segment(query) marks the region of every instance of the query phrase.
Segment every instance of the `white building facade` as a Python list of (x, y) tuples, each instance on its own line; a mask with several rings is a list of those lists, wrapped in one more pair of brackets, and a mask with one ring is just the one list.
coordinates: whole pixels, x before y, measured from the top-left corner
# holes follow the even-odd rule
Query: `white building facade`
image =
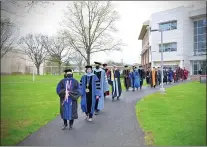
[[(24, 54), (22, 54), (16, 51), (10, 51), (12, 52), (8, 52), (1, 60), (1, 74), (6, 74), (6, 75), (15, 73), (28, 74), (33, 74), (33, 71), (36, 75), (37, 74), (37, 70), (34, 64), (28, 56)], [(40, 67), (40, 75), (43, 75), (43, 72), (44, 68), (42, 64)]]
[[(196, 75), (201, 68), (206, 69), (206, 5), (203, 5), (203, 9), (201, 6), (200, 8), (193, 6), (185, 7), (181, 7), (165, 11), (152, 14), (149, 20), (149, 27), (151, 30), (158, 29), (163, 29), (163, 57), (164, 63), (163, 61), (165, 67), (171, 67), (173, 68), (177, 66), (184, 67), (189, 70), (191, 75)], [(149, 58), (151, 63), (151, 67), (160, 67), (161, 59), (161, 33), (157, 31), (149, 33), (149, 45), (150, 53)]]

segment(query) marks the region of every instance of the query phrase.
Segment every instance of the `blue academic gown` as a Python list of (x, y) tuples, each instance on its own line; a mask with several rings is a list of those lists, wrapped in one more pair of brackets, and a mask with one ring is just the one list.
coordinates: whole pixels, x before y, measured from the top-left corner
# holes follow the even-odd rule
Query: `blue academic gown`
[(168, 81), (171, 82), (172, 82), (173, 76), (173, 72), (174, 71), (170, 70), (168, 72)]
[(88, 113), (87, 108), (87, 100), (86, 93), (85, 89), (86, 91), (86, 86), (87, 82), (86, 80), (87, 76), (91, 76), (92, 78), (92, 102), (90, 114), (93, 115), (95, 107), (96, 97), (97, 96), (101, 97), (99, 96), (101, 95), (100, 92), (100, 83), (97, 81), (99, 81), (97, 76), (96, 75), (92, 73), (93, 74), (88, 75), (88, 74), (83, 75), (80, 82), (80, 87), (82, 92), (81, 107), (82, 111), (86, 113), (87, 111)]
[(94, 71), (99, 72), (101, 72), (101, 79), (99, 79), (100, 81), (100, 89), (101, 87), (100, 92), (100, 96), (98, 104), (98, 110), (103, 110), (104, 108), (104, 93), (108, 91), (109, 91), (109, 89), (108, 80), (106, 75), (105, 70), (104, 70), (100, 68), (101, 69), (96, 70), (98, 69), (94, 69), (93, 72), (94, 74)]
[(78, 81), (71, 77), (72, 78), (66, 78), (60, 81), (57, 86), (56, 91), (56, 92), (58, 95), (63, 91), (65, 91), (66, 87), (66, 83), (68, 80), (68, 85), (70, 85), (70, 80), (71, 82), (71, 87), (68, 87), (68, 92), (69, 90), (78, 92), (78, 94), (79, 96), (75, 98), (70, 96), (68, 96), (68, 98), (65, 102), (64, 97), (61, 97), (62, 101), (63, 114), (61, 114), (62, 119), (71, 120), (76, 119), (78, 118), (77, 111), (77, 106), (78, 108), (77, 101), (78, 97), (81, 96), (81, 93)]
[(139, 88), (140, 86), (140, 76), (138, 70), (134, 70), (133, 72), (130, 72), (131, 86), (133, 88)]

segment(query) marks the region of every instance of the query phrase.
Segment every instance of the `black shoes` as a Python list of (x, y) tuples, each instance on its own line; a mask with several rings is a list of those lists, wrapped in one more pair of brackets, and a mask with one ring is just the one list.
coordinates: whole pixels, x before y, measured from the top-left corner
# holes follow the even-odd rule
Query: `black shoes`
[(67, 125), (63, 125), (61, 129), (64, 130), (67, 128)]

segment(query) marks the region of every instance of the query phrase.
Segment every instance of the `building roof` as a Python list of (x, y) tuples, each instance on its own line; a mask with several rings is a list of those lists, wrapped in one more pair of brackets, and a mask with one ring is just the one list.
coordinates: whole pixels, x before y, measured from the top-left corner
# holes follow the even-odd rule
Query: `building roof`
[(138, 40), (142, 40), (143, 39), (145, 34), (146, 34), (147, 30), (147, 26), (149, 26), (149, 20), (148, 20), (144, 22), (142, 26), (141, 31), (139, 35)]

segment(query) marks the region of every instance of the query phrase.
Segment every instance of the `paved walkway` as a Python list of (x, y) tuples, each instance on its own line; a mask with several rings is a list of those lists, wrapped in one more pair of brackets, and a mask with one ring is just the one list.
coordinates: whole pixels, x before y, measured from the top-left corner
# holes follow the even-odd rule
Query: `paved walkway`
[[(155, 88), (144, 87), (141, 91), (131, 92), (132, 91), (127, 92), (123, 92), (120, 101), (111, 102), (111, 98), (106, 98), (105, 103), (105, 109), (97, 116), (95, 116), (93, 122), (88, 122), (83, 118), (85, 118), (83, 113), (79, 112), (79, 119), (74, 121), (74, 126), (73, 130), (67, 130), (61, 131), (60, 127), (63, 123), (59, 116), (48, 124), (29, 136), (23, 141), (17, 145), (24, 146), (57, 146), (80, 147), (101, 147), (124, 146), (144, 146), (144, 134), (137, 122), (135, 111), (135, 106), (136, 102), (142, 98), (142, 97), (155, 92), (159, 90), (159, 88)], [(178, 84), (173, 84), (171, 85), (165, 85), (165, 87), (169, 87)]]

